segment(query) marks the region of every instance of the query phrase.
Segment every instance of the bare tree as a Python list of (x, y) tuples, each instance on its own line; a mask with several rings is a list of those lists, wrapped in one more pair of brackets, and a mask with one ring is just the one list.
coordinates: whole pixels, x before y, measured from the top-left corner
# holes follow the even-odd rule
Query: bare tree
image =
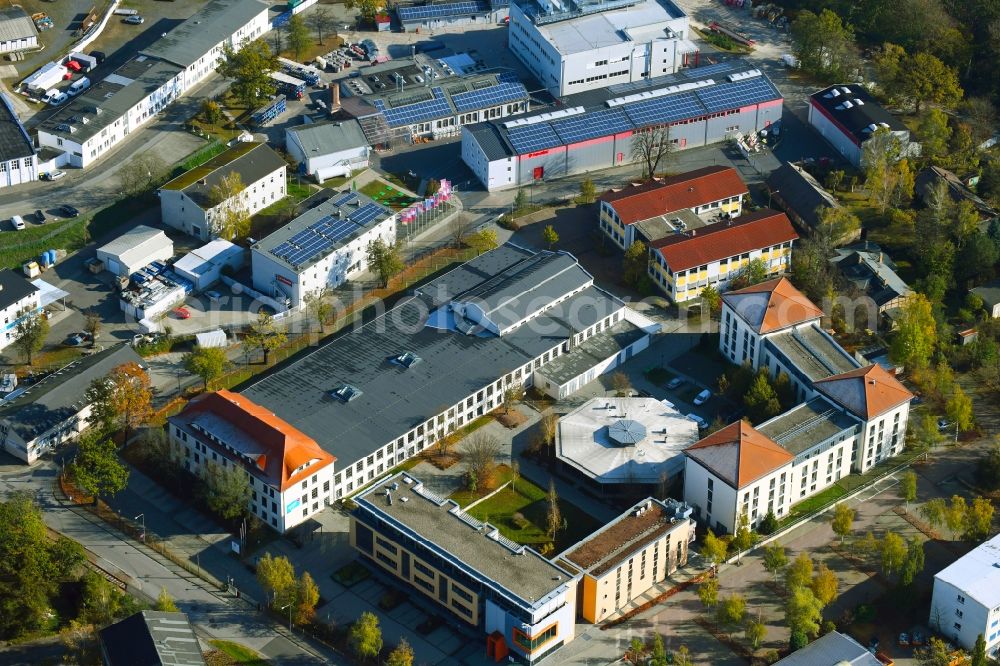
[(122, 194), (127, 197), (139, 197), (150, 193), (165, 179), (167, 172), (167, 166), (163, 159), (149, 151), (135, 157), (122, 167), (119, 172), (119, 185)]
[(618, 398), (619, 397), (627, 397), (632, 387), (628, 377), (623, 371), (618, 371), (612, 374), (612, 384)]
[(542, 438), (546, 447), (550, 446), (554, 441), (558, 424), (558, 415), (551, 413), (544, 416), (540, 422), (540, 430)]
[(671, 140), (669, 126), (660, 126), (646, 129), (633, 134), (631, 151), (633, 160), (643, 164), (643, 178), (652, 178), (656, 173), (661, 163), (666, 163), (669, 159), (670, 154), (674, 151), (674, 145)]
[(448, 231), (454, 247), (458, 248), (462, 246), (466, 238), (470, 232), (470, 223), (468, 217), (465, 213), (459, 213), (449, 222)]
[(309, 26), (316, 31), (317, 35), (318, 44), (324, 44), (324, 33), (328, 32), (333, 22), (333, 18), (327, 8), (321, 6), (315, 8), (308, 16), (306, 20)]
[(506, 414), (509, 414), (516, 404), (524, 399), (525, 393), (523, 385), (516, 383), (507, 388), (503, 395), (503, 406)]
[(496, 466), (496, 459), (502, 450), (502, 444), (499, 439), (492, 435), (486, 433), (478, 432), (471, 436), (463, 448), (463, 453), (470, 489), (487, 490), (492, 480)]
[(547, 531), (550, 539), (555, 539), (556, 534), (563, 526), (563, 521), (559, 505), (559, 501), (553, 480), (551, 478), (547, 495)]

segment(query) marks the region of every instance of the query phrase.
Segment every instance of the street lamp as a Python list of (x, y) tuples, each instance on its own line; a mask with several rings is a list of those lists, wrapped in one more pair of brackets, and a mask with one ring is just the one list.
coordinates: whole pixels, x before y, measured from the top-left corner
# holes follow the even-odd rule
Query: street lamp
[(771, 208), (771, 198), (774, 193), (780, 193), (780, 189), (772, 190), (769, 189), (768, 196), (768, 208)]
[(289, 631), (292, 631), (292, 605), (291, 601), (288, 605), (283, 606), (278, 610), (283, 610), (288, 609), (289, 625)]
[(137, 521), (141, 520), (142, 530), (141, 535), (141, 539), (144, 544), (145, 538), (145, 530), (144, 513), (140, 513), (132, 519)]

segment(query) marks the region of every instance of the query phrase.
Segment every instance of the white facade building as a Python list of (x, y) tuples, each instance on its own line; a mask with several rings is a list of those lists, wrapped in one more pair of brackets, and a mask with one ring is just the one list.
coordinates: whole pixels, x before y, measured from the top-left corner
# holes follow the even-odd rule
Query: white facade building
[(173, 269), (181, 277), (190, 281), (196, 291), (204, 290), (219, 280), (225, 268), (237, 269), (241, 268), (245, 260), (245, 250), (239, 246), (222, 239), (215, 239), (207, 244), (188, 253), (173, 265)]
[(935, 575), (930, 609), (929, 626), (969, 652), (973, 649), (978, 635), (982, 635), (986, 643), (986, 654), (995, 657), (1000, 653), (1000, 534), (977, 547)]
[(156, 261), (164, 262), (173, 256), (173, 243), (162, 230), (143, 225), (138, 225), (96, 250), (96, 258), (103, 262), (106, 270), (117, 276), (126, 276)]
[(9, 100), (5, 94), (0, 94), (0, 188), (31, 182), (38, 180), (38, 159), (33, 141), (20, 121)]
[(38, 32), (31, 18), (23, 8), (17, 5), (0, 9), (0, 53), (5, 53), (38, 48)]
[(857, 168), (862, 166), (865, 145), (877, 131), (884, 130), (894, 135), (900, 141), (901, 157), (920, 153), (920, 145), (910, 141), (910, 131), (904, 123), (890, 113), (875, 100), (865, 86), (860, 84), (830, 86), (810, 96), (808, 111), (808, 122), (852, 165)]
[(37, 312), (40, 308), (40, 289), (29, 281), (25, 276), (12, 270), (1, 270), (0, 275), (0, 329), (0, 351), (12, 344), (17, 338), (17, 326), (23, 318)]
[[(252, 215), (284, 198), (286, 194), (286, 162), (265, 143), (246, 142), (238, 144), (198, 167), (166, 183), (159, 191), (162, 219), (165, 224), (206, 241), (218, 236), (228, 209), (237, 208), (247, 215)], [(244, 189), (222, 202), (216, 201), (215, 188), (223, 186), (223, 180), (231, 178), (237, 174)]]
[(280, 533), (284, 533), (325, 508), (332, 500), (332, 482), (335, 458), (321, 449), (313, 440), (271, 413), (241, 396), (224, 390), (199, 396), (190, 402), (181, 413), (168, 419), (172, 457), (189, 471), (200, 476), (208, 475), (211, 464), (224, 469), (231, 467), (244, 470), (250, 482), (251, 494), (248, 507), (261, 521)]
[(771, 511), (780, 520), (794, 504), (822, 491), (851, 472), (861, 473), (903, 451), (911, 393), (877, 363), (863, 367), (818, 326), (823, 313), (783, 277), (724, 295), (720, 329), (720, 352), (734, 363), (767, 369), (769, 375), (788, 374), (799, 405), (755, 427), (741, 421), (710, 435), (686, 450), (684, 500), (694, 506), (699, 518), (720, 531), (735, 531), (739, 517), (745, 513), (752, 527)]
[(328, 179), (340, 176), (349, 176), (354, 172), (367, 168), (369, 164), (370, 147), (358, 120), (313, 123), (285, 129), (286, 151), (300, 164), (303, 171), (320, 183)]
[(377, 239), (390, 246), (396, 241), (397, 214), (358, 192), (346, 191), (337, 194), (307, 211), (253, 246), (251, 256), (254, 288), (266, 295), (290, 302), (290, 307), (299, 307), (307, 295), (327, 287), (336, 288), (367, 270), (367, 247)]
[(599, 3), (579, 0), (530, 0), (523, 3), (512, 2), (510, 7), (509, 48), (553, 94), (560, 97), (571, 94), (671, 74), (684, 67), (697, 66), (698, 48), (689, 38), (688, 15), (671, 0), (620, 0)]

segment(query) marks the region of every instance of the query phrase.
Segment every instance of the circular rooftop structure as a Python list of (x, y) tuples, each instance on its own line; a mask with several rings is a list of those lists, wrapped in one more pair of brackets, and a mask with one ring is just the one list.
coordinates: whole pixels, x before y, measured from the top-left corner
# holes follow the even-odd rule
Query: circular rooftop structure
[(611, 441), (622, 446), (636, 445), (646, 438), (646, 428), (638, 421), (631, 419), (619, 419), (608, 426), (608, 435)]
[(673, 479), (683, 471), (683, 450), (699, 440), (698, 426), (667, 402), (649, 398), (618, 398), (599, 397), (590, 400), (560, 419), (556, 439), (556, 452), (558, 459), (600, 484), (658, 484), (665, 475)]

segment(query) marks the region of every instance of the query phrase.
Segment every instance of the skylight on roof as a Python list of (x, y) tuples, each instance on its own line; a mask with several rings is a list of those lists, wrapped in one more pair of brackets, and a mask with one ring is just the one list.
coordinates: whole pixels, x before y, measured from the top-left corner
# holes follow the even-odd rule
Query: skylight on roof
[(418, 356), (412, 352), (408, 351), (393, 357), (392, 362), (405, 368), (408, 369), (422, 361), (421, 357)]
[(359, 397), (363, 394), (363, 391), (352, 385), (348, 384), (344, 384), (330, 392), (332, 396), (346, 403), (350, 402)]

